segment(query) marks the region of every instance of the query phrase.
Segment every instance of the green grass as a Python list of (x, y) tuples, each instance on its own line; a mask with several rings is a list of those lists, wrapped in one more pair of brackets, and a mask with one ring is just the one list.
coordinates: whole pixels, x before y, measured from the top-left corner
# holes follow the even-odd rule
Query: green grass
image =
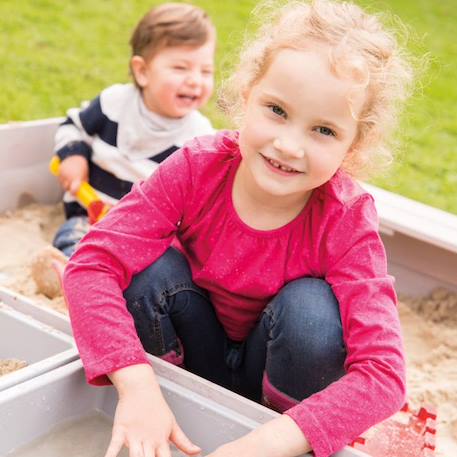
[[(0, 123), (62, 116), (67, 109), (95, 96), (105, 87), (116, 82), (128, 81), (129, 36), (135, 24), (144, 12), (159, 1), (129, 0), (82, 0), (66, 2), (55, 0), (18, 0), (14, 2), (0, 1), (0, 29), (2, 33), (0, 52), (2, 67), (0, 74)], [(415, 37), (411, 50), (417, 54), (429, 53), (431, 63), (423, 81), (423, 88), (415, 95), (401, 121), (400, 127), (402, 148), (399, 160), (388, 175), (373, 181), (379, 186), (457, 214), (457, 63), (457, 42), (454, 37), (457, 14), (454, 0), (433, 1), (427, 0), (359, 0), (360, 4), (367, 5), (371, 11), (391, 11), (412, 27)], [(207, 9), (216, 24), (218, 31), (217, 77), (218, 81), (230, 71), (251, 10), (257, 2), (253, 0), (201, 0), (193, 2)], [(217, 127), (227, 127), (231, 124), (217, 111), (214, 99), (205, 110)]]

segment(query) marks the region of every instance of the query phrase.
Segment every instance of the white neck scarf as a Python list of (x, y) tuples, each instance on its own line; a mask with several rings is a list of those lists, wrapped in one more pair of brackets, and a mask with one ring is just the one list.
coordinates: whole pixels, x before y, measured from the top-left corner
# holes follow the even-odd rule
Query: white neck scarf
[(117, 140), (117, 144), (120, 152), (132, 159), (143, 159), (151, 157), (160, 153), (174, 145), (180, 147), (183, 143), (191, 138), (195, 135), (197, 125), (195, 116), (196, 112), (192, 112), (182, 118), (173, 119), (162, 116), (150, 111), (145, 105), (139, 90), (135, 88), (132, 91), (132, 96), (127, 99), (120, 115), (118, 127)]

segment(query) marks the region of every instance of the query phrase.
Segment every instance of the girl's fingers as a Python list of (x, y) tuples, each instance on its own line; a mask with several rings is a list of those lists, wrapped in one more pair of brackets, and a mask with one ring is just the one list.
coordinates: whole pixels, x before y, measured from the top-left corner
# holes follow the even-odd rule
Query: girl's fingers
[(143, 453), (144, 457), (154, 457), (158, 455), (159, 454), (156, 454), (153, 448), (152, 444), (146, 441), (147, 442), (143, 442)]
[(189, 455), (193, 455), (197, 454), (201, 452), (201, 448), (192, 443), (188, 437), (184, 433), (176, 422), (173, 427), (172, 432), (170, 436), (170, 441), (180, 450)]
[(170, 457), (172, 456), (169, 444), (167, 443), (157, 448), (156, 453), (156, 457)]
[(124, 443), (124, 436), (122, 432), (117, 432), (113, 430), (113, 432), (111, 440), (107, 450), (105, 454), (105, 457), (115, 457), (118, 455), (122, 448)]
[(144, 455), (143, 446), (141, 442), (134, 442), (129, 444), (129, 457), (144, 457)]

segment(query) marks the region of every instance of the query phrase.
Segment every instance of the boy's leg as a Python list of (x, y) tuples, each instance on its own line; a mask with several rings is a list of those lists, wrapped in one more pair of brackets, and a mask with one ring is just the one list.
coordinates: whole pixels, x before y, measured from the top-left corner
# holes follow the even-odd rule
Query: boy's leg
[(74, 252), (79, 242), (89, 230), (90, 226), (87, 216), (73, 216), (67, 220), (61, 225), (56, 234), (53, 241), (53, 246), (60, 250), (69, 258)]
[(133, 317), (138, 335), (146, 351), (178, 365), (183, 362), (187, 370), (228, 388), (230, 379), (229, 372), (224, 363), (225, 333), (215, 314), (214, 309), (207, 296), (206, 292), (194, 284), (189, 266), (183, 255), (173, 248), (169, 248), (156, 262), (133, 278), (132, 282), (124, 293), (128, 309)]
[(270, 303), (265, 310), (259, 323), (247, 341), (245, 359), (245, 377), (250, 396), (258, 400), (262, 397), (264, 403), (279, 411), (287, 409), (305, 398), (322, 389), (345, 374), (344, 363), (346, 356), (338, 303), (329, 285), (323, 280), (312, 278), (302, 278), (287, 284)]

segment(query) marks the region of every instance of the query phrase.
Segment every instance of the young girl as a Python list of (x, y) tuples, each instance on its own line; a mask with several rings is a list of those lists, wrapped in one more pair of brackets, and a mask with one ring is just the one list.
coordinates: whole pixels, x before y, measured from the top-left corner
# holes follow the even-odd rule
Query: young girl
[(243, 437), (214, 450), (211, 457), (293, 457), (312, 450), (317, 457), (329, 456), (374, 424), (392, 414), (402, 406), (405, 394), (404, 361), (393, 281), (387, 273), (385, 252), (377, 231), (377, 218), (373, 200), (351, 176), (387, 154), (384, 145), (398, 101), (404, 97), (412, 75), (392, 35), (385, 31), (376, 18), (349, 4), (323, 0), (311, 3), (295, 2), (278, 9), (277, 16), (263, 27), (243, 54), (232, 84), (239, 98), (225, 104), (240, 116), (240, 132), (223, 131), (214, 136), (195, 139), (165, 161), (149, 179), (138, 185), (85, 237), (66, 269), (64, 284), (75, 335), (89, 382), (97, 386), (112, 382), (120, 393), (111, 440), (106, 457), (115, 457), (124, 443), (132, 456), (170, 456), (169, 441), (187, 454), (198, 454), (199, 448), (184, 436), (162, 395), (144, 350), (163, 357), (199, 375), (285, 413)]

